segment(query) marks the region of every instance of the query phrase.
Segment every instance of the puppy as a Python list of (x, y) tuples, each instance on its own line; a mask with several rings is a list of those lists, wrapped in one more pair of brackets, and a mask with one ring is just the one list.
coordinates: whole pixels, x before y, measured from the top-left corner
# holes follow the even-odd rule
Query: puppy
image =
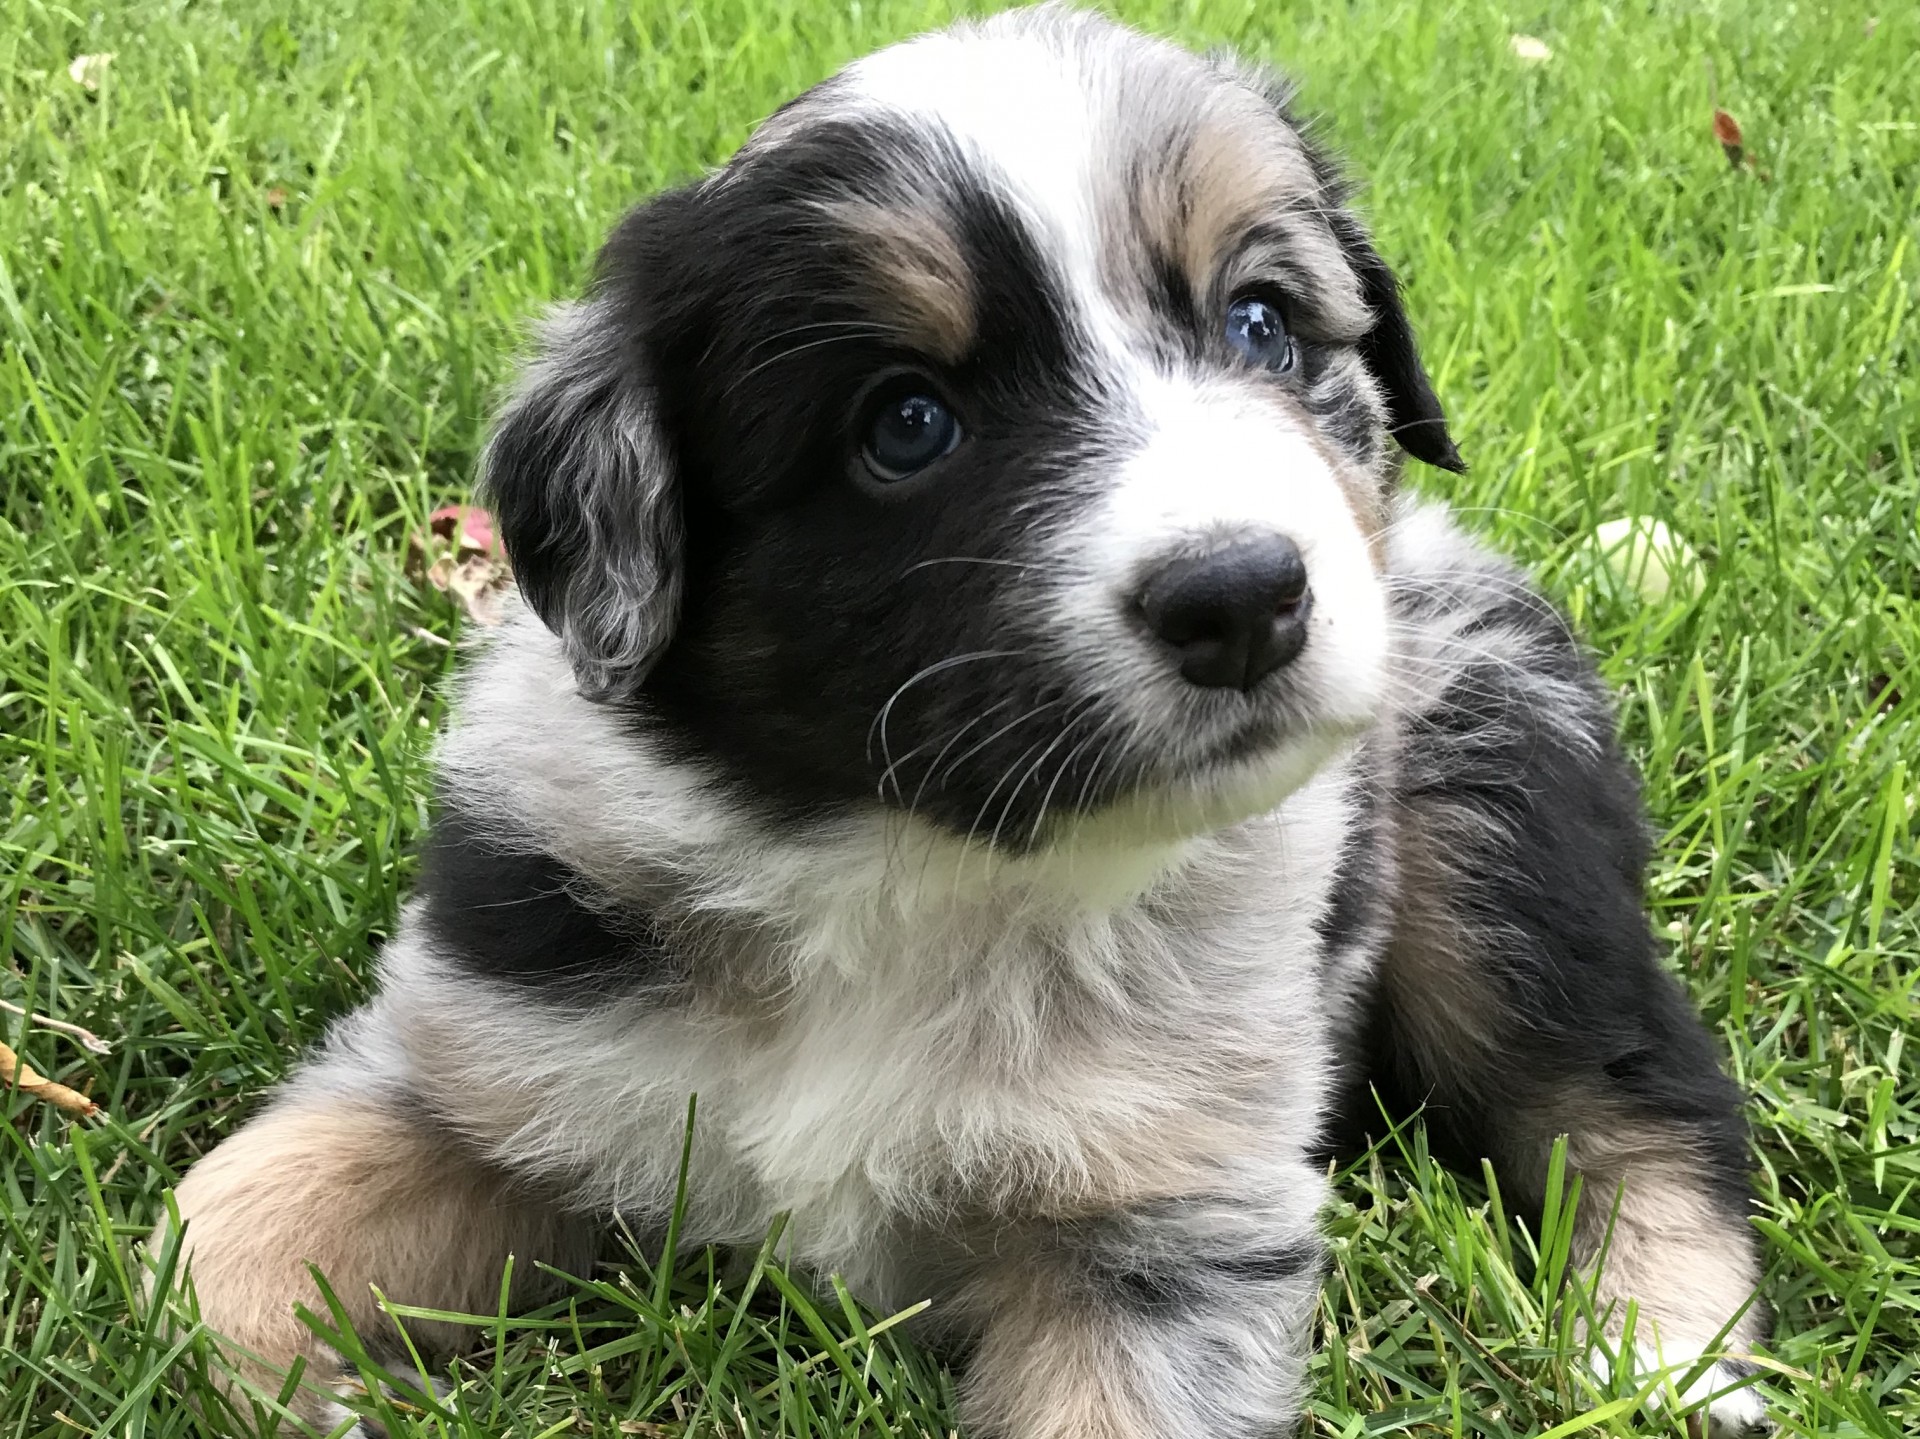
[[(607, 1216), (659, 1225), (674, 1202), (689, 1095), (698, 1095), (684, 1240), (753, 1246), (784, 1211), (794, 1258), (884, 1309), (931, 1297), (928, 1336), (961, 1357), (966, 1431), (977, 1439), (1224, 1439), (1284, 1432), (1295, 1422), (1324, 1250), (1315, 1228), (1335, 1119), (1367, 1085), (1424, 1115), (1436, 1144), (1537, 1204), (1556, 1135), (1585, 1185), (1575, 1241), (1617, 1335), (1631, 1299), (1641, 1363), (1688, 1367), (1762, 1336), (1739, 1098), (1655, 950), (1640, 903), (1646, 829), (1604, 691), (1554, 609), (1436, 507), (1396, 493), (1402, 456), (1461, 469), (1392, 276), (1272, 81), (1065, 9), (1042, 8), (930, 35), (868, 57), (779, 110), (723, 170), (638, 208), (616, 227), (585, 299), (555, 312), (486, 452), (485, 477), (526, 601), (464, 675), (440, 757), (439, 817), (372, 1001), (343, 1020), (265, 1110), (191, 1170), (177, 1196), (206, 1321), (264, 1367), (306, 1363), (305, 1415), (324, 1419), (339, 1365), (294, 1317), (319, 1265), (364, 1337), (394, 1337), (373, 1299), (492, 1313), (503, 1269), (588, 1265)], [(1765, 1427), (1739, 1358), (1717, 1358), (1691, 1382), (1723, 1434)]]

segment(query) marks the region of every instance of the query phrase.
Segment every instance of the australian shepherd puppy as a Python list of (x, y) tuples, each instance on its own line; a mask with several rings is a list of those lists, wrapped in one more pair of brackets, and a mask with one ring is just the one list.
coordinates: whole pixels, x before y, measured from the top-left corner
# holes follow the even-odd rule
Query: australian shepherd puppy
[(1617, 1338), (1633, 1301), (1632, 1363), (1667, 1366), (1728, 1435), (1766, 1425), (1741, 1351), (1763, 1333), (1740, 1098), (1655, 948), (1641, 902), (1648, 833), (1606, 694), (1556, 610), (1438, 506), (1398, 491), (1402, 457), (1461, 469), (1392, 275), (1272, 79), (1069, 10), (1047, 7), (933, 34), (867, 57), (779, 110), (722, 170), (637, 208), (613, 232), (585, 297), (553, 313), (486, 453), (485, 475), (525, 601), (460, 681), (421, 884), (379, 960), (379, 986), (257, 1116), (193, 1168), (177, 1195), (202, 1315), (256, 1364), (306, 1367), (305, 1415), (325, 1418), (340, 1365), (295, 1317), (319, 1265), (364, 1338), (393, 1334), (375, 1299), (491, 1314), (503, 1273), (587, 1267), (610, 1215), (657, 1225), (673, 1206), (690, 1095), (696, 1095), (684, 1241), (756, 1246), (782, 1213), (793, 1260), (884, 1310), (930, 1297), (927, 1334), (961, 1363), (965, 1431), (978, 1439), (1252, 1439), (1294, 1423), (1325, 1251), (1315, 1225), (1341, 1113), (1416, 1106), (1445, 1154), (1494, 1164), (1507, 1196), (1538, 1203), (1557, 1135), (1585, 1186), (1575, 1242)]

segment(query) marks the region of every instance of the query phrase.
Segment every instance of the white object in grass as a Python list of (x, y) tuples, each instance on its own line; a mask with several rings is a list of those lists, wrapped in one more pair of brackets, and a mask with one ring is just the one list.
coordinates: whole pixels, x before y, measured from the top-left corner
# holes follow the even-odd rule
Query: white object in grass
[(1647, 603), (1660, 604), (1672, 599), (1689, 600), (1699, 595), (1705, 576), (1698, 554), (1662, 521), (1646, 516), (1628, 516), (1601, 523), (1592, 534), (1595, 546), (1614, 579), (1639, 595)]
[(109, 67), (116, 57), (114, 51), (77, 55), (68, 66), (68, 75), (73, 82), (90, 92), (98, 91)]

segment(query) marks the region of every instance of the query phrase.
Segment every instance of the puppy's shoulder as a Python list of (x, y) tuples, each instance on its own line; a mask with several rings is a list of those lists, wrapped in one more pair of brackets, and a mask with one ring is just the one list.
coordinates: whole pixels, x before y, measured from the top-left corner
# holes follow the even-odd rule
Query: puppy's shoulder
[(1394, 667), (1400, 693), (1395, 711), (1403, 737), (1478, 736), (1484, 739), (1538, 727), (1550, 728), (1579, 750), (1595, 754), (1612, 744), (1614, 710), (1589, 655), (1561, 611), (1520, 567), (1468, 532), (1448, 505), (1403, 495), (1387, 537), (1386, 578), (1394, 632)]
[(1621, 880), (1628, 923), (1639, 924), (1637, 886), (1647, 858), (1648, 837), (1637, 777), (1618, 741), (1616, 707), (1586, 648), (1561, 612), (1518, 567), (1466, 533), (1446, 506), (1403, 499), (1387, 556), (1396, 652), (1394, 819), (1400, 842), (1404, 887), (1422, 873), (1446, 889), (1502, 905), (1522, 889), (1549, 898), (1576, 891), (1602, 871)]
[(669, 848), (677, 806), (672, 768), (657, 763), (641, 730), (618, 709), (586, 700), (580, 693), (561, 643), (528, 609), (513, 601), (501, 626), (469, 657), (455, 682), (451, 713), (437, 752), (435, 810), (424, 842), (419, 887), (402, 920), (407, 948), (469, 978), (586, 1003), (611, 986), (622, 992), (672, 981), (675, 968), (631, 879), (632, 859)]

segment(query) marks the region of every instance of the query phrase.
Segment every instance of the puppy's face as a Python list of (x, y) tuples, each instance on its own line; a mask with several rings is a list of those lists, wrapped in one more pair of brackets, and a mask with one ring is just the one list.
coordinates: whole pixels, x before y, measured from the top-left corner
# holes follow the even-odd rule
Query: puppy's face
[(722, 172), (630, 214), (608, 243), (591, 297), (557, 316), (489, 451), (488, 480), (528, 600), (565, 639), (583, 685), (785, 818), (881, 803), (1004, 847), (1027, 848), (1091, 823), (1167, 835), (1195, 832), (1269, 807), (1370, 721), (1381, 699), (1387, 621), (1374, 550), (1401, 445), (1427, 460), (1458, 467), (1387, 272), (1341, 204), (1338, 183), (1257, 83), (1092, 17), (1049, 9), (929, 37), (875, 54), (779, 111)]

